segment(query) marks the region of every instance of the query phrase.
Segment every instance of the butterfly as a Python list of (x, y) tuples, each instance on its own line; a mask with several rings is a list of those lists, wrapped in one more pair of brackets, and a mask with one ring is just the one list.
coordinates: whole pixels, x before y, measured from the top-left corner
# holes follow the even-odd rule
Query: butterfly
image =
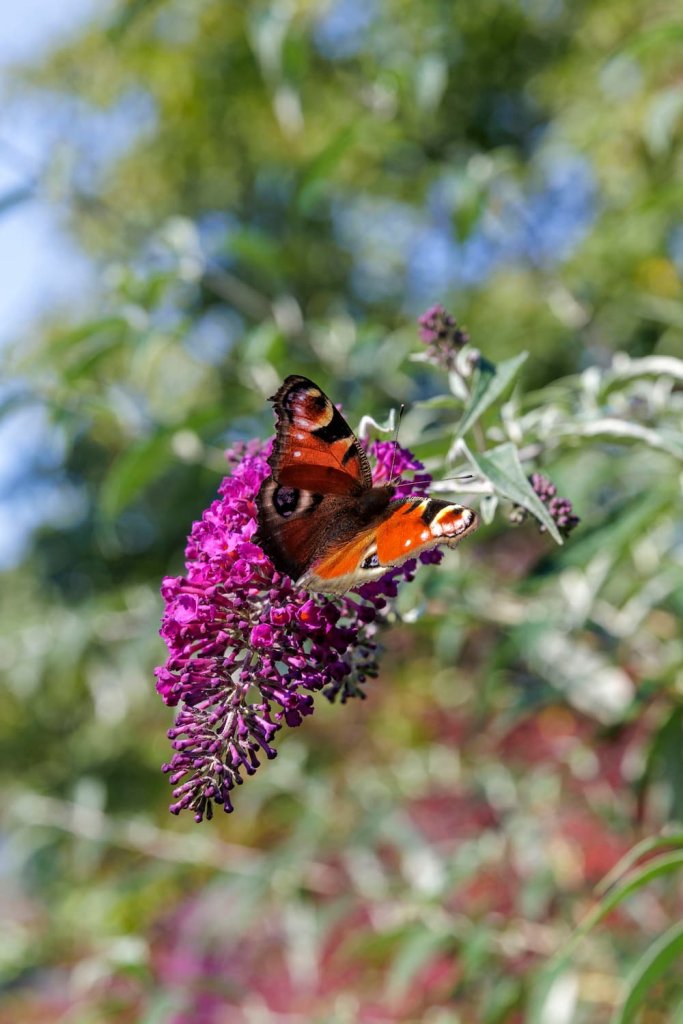
[(367, 455), (348, 424), (320, 387), (304, 376), (289, 375), (271, 399), (276, 416), (276, 434), (268, 464), (273, 474), (263, 481), (257, 496), (258, 529), (254, 539), (270, 558), (276, 570), (293, 578), (302, 589), (339, 594), (377, 579), (406, 560), (440, 544), (454, 545), (478, 526), (478, 517), (472, 509), (432, 497), (393, 497), (395, 487), (391, 483), (374, 486)]

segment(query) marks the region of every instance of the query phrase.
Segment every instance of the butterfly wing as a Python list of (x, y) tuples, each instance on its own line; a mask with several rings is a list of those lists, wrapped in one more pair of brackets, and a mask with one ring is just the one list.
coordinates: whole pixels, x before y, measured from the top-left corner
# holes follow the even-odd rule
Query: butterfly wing
[(357, 532), (347, 541), (330, 545), (312, 560), (312, 564), (298, 581), (299, 585), (307, 589), (340, 594), (380, 577), (403, 562), (441, 544), (454, 546), (467, 534), (478, 527), (478, 517), (473, 510), (458, 504), (430, 498), (408, 498), (391, 502), (375, 523)]
[(343, 417), (320, 388), (305, 376), (289, 375), (272, 399), (276, 415), (276, 436), (269, 462), (274, 480), (282, 486), (320, 494), (344, 495), (357, 494), (372, 487), (372, 476), (366, 454)]
[(297, 580), (326, 545), (327, 527), (336, 518), (338, 498), (280, 485), (272, 475), (264, 481), (256, 498), (259, 527), (254, 539), (269, 557), (277, 570)]

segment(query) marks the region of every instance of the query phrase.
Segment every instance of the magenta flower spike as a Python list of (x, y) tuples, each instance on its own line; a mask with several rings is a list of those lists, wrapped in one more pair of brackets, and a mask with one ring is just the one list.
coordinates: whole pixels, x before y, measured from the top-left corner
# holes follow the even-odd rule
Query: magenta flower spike
[(429, 308), (418, 318), (419, 338), (426, 345), (428, 358), (435, 364), (449, 370), (455, 367), (457, 353), (470, 342), (468, 332), (459, 327), (454, 317), (441, 305), (437, 304)]
[[(572, 503), (568, 498), (558, 497), (555, 485), (545, 475), (535, 472), (529, 478), (535, 492), (547, 507), (550, 514), (563, 536), (567, 536), (580, 523), (580, 518), (574, 514)], [(540, 527), (542, 532), (546, 528)]]
[[(332, 701), (364, 696), (363, 684), (378, 672), (376, 634), (400, 580), (411, 578), (416, 561), (407, 562), (378, 580), (339, 598), (297, 589), (293, 580), (276, 572), (267, 556), (252, 540), (257, 528), (255, 496), (270, 471), (266, 460), (271, 447), (254, 442), (226, 453), (232, 470), (219, 487), (219, 496), (192, 526), (186, 549), (186, 575), (164, 579), (161, 590), (165, 603), (161, 632), (169, 653), (165, 664), (156, 669), (157, 689), (166, 704), (178, 707), (175, 723), (168, 733), (174, 753), (169, 763), (162, 766), (174, 788), (171, 813), (190, 810), (197, 821), (212, 817), (214, 803), (232, 812), (233, 790), (258, 769), (261, 757), (275, 758), (274, 738), (283, 725), (298, 726), (314, 709), (314, 695), (319, 692)], [(390, 442), (375, 442), (370, 449), (375, 483), (387, 482), (393, 460), (394, 477), (410, 474), (408, 487), (404, 480), (400, 494), (424, 493), (432, 479), (410, 452)], [(441, 552), (433, 550), (421, 556), (424, 562), (440, 561)]]

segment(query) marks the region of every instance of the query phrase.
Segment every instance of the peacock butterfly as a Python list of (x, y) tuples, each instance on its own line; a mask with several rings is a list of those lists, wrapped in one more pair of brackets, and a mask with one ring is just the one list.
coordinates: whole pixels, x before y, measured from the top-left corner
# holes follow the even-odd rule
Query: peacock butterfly
[(472, 509), (428, 496), (393, 498), (394, 484), (373, 486), (371, 470), (365, 451), (338, 410), (320, 388), (305, 376), (289, 375), (271, 400), (276, 414), (276, 436), (268, 463), (273, 473), (262, 484), (257, 496), (258, 530), (254, 539), (269, 557), (277, 570), (293, 578), (302, 589), (340, 594), (379, 578), (406, 560), (440, 544), (452, 546), (478, 526), (478, 517)]

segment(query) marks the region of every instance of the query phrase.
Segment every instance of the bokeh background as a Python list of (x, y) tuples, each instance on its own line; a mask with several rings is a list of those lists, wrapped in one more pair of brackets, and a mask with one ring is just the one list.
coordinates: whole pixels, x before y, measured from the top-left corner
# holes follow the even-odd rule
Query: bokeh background
[[(29, 1024), (422, 1021), (432, 1024), (575, 1022), (683, 1020), (680, 851), (578, 942), (547, 993), (543, 979), (596, 897), (595, 886), (631, 847), (683, 818), (683, 541), (680, 518), (680, 362), (683, 334), (683, 28), (677, 3), (660, 0), (482, 0), (478, 4), (381, 0), (282, 0), (229, 4), (214, 0), (136, 0), (52, 5), (31, 1), (5, 22), (0, 45), (0, 311), (0, 511), (2, 708), (0, 1022)], [(551, 446), (544, 467), (582, 515), (582, 525), (562, 549), (528, 522), (513, 530), (502, 513), (439, 569), (425, 568), (400, 596), (406, 622), (383, 634), (382, 672), (363, 703), (319, 707), (303, 727), (279, 738), (279, 756), (238, 792), (236, 813), (201, 825), (168, 816), (169, 786), (161, 773), (172, 716), (154, 693), (153, 666), (161, 662), (159, 580), (182, 571), (185, 536), (217, 491), (227, 445), (272, 431), (268, 396), (289, 371), (308, 373), (342, 403), (351, 423), (407, 402), (401, 440), (440, 471), (449, 442), (437, 405), (418, 405), (447, 388), (436, 369), (409, 357), (419, 350), (415, 317), (435, 301), (448, 305), (491, 361), (530, 351), (515, 398), (522, 413), (581, 393), (575, 425), (595, 407), (639, 429), (608, 442), (578, 428)], [(655, 965), (629, 1018), (623, 1016), (624, 991), (647, 955)], [(597, 394), (610, 372), (622, 383)]]

